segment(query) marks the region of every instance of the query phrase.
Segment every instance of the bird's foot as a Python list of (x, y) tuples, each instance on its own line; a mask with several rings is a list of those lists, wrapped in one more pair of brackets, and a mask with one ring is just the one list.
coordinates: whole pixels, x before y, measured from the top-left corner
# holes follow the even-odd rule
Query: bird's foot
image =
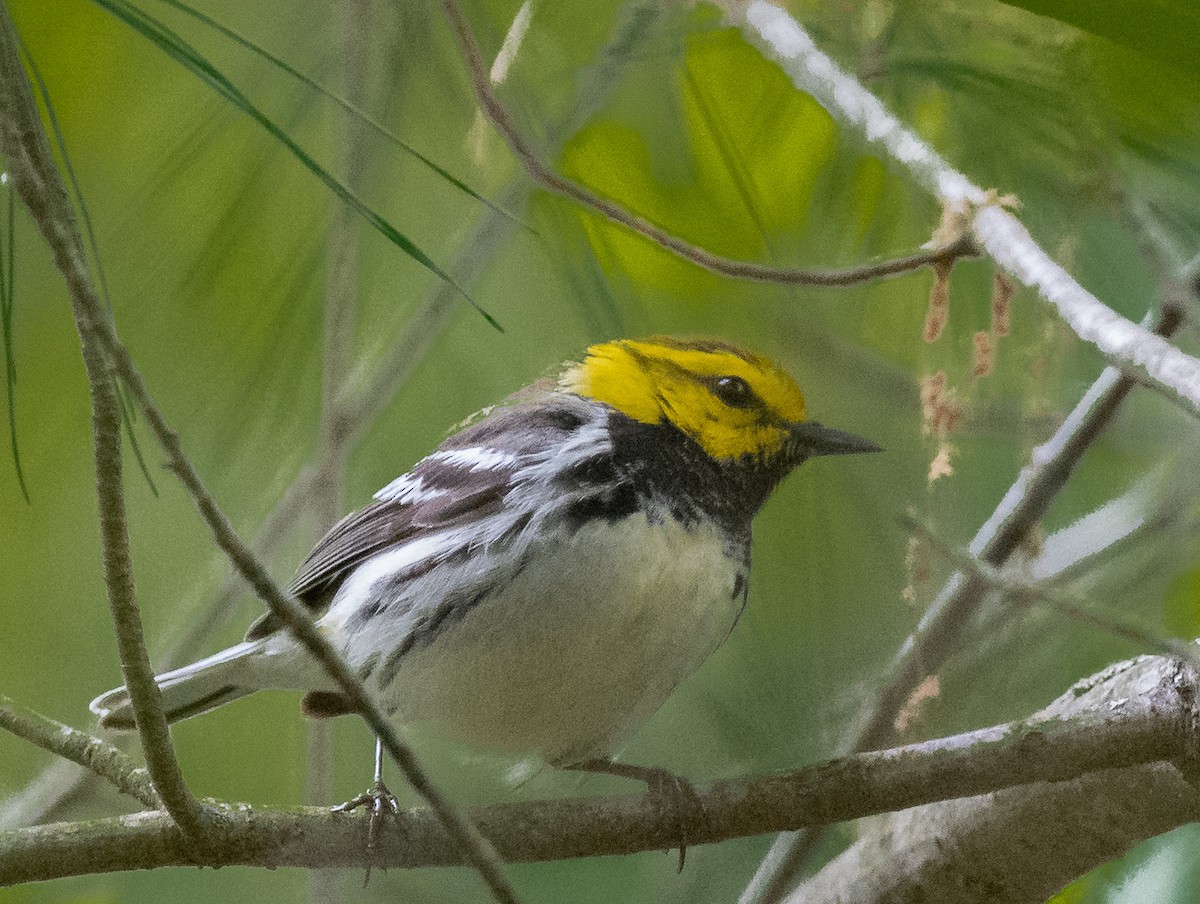
[(678, 828), (677, 844), (679, 855), (677, 871), (682, 872), (684, 866), (690, 831), (703, 819), (704, 811), (700, 796), (695, 787), (689, 780), (662, 767), (650, 767), (626, 764), (604, 759), (586, 761), (566, 768), (573, 770), (615, 775), (644, 782), (647, 787), (647, 792), (663, 815), (673, 821)]
[(369, 809), (367, 844), (368, 861), (363, 886), (367, 885), (369, 881), (381, 827), (386, 818), (398, 814), (400, 809), (398, 799), (381, 780), (377, 780), (368, 790), (346, 802), (331, 808), (332, 813), (348, 813), (363, 807)]

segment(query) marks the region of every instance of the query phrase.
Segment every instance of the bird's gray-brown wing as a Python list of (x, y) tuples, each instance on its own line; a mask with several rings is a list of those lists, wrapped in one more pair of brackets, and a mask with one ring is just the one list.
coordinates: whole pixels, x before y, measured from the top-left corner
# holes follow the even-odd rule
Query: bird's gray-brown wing
[[(343, 518), (321, 539), (300, 567), (288, 590), (315, 612), (325, 608), (348, 573), (370, 557), (428, 532), (473, 523), (499, 511), (524, 456), (554, 447), (596, 414), (576, 397), (555, 395), (536, 404), (520, 404), (499, 408), (481, 420), (448, 438), (437, 450), (383, 490), (366, 507)], [(255, 641), (282, 628), (282, 620), (268, 612), (250, 627), (246, 639)]]
[[(287, 589), (313, 611), (324, 610), (344, 578), (356, 567), (371, 556), (405, 542), (426, 531), (444, 528), (483, 517), (500, 505), (509, 486), (508, 473), (499, 471), (473, 472), (458, 469), (454, 487), (447, 487), (446, 494), (423, 500), (404, 501), (378, 499), (339, 521), (312, 550)], [(267, 613), (250, 626), (246, 639), (255, 640), (279, 630), (284, 624), (274, 613)], [(416, 475), (422, 470), (423, 461), (409, 474)]]

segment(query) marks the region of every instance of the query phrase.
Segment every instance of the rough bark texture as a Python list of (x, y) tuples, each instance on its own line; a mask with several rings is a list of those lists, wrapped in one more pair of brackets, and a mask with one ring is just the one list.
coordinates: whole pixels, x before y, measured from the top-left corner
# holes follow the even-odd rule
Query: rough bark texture
[[(1191, 763), (1163, 763), (1097, 772), (1069, 782), (1036, 784), (966, 799), (914, 808), (876, 820), (856, 844), (793, 893), (790, 904), (870, 904), (874, 902), (987, 902), (991, 904), (1040, 904), (1068, 883), (1101, 864), (1122, 855), (1139, 842), (1200, 818), (1200, 796), (1184, 774), (1195, 774)], [(1069, 718), (1097, 709), (1159, 711), (1167, 707), (1193, 714), (1179, 729), (1192, 734), (1189, 749), (1195, 750), (1194, 672), (1171, 658), (1149, 656), (1117, 664), (1079, 683), (1037, 716)]]

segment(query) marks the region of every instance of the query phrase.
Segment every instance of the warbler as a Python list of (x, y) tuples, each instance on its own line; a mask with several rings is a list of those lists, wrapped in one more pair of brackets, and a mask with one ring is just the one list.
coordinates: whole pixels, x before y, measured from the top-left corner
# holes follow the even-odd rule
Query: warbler
[[(558, 767), (596, 769), (647, 778), (611, 761), (623, 742), (728, 637), (746, 604), (749, 587), (752, 518), (780, 481), (801, 463), (815, 456), (879, 451), (869, 440), (808, 420), (802, 390), (778, 364), (727, 342), (654, 337), (597, 344), (553, 379), (534, 384), (487, 411), (333, 527), (306, 558), (288, 590), (319, 615), (318, 625), (344, 655), (392, 720), (485, 748), (538, 757)], [(261, 689), (304, 689), (303, 712), (325, 718), (351, 711), (336, 685), (271, 613), (252, 624), (244, 642), (157, 678), (168, 721), (189, 718)], [(95, 698), (90, 707), (107, 727), (131, 730), (134, 718), (127, 692), (122, 687)]]

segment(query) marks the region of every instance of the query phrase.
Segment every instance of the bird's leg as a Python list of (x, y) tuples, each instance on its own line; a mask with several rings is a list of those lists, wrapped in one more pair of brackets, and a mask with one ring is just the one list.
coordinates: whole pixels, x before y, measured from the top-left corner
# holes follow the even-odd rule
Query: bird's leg
[(678, 846), (679, 850), (678, 871), (682, 873), (688, 842), (688, 832), (703, 816), (703, 807), (698, 792), (690, 781), (661, 767), (650, 767), (621, 763), (608, 759), (601, 758), (584, 761), (563, 767), (570, 770), (613, 775), (645, 782), (648, 793), (664, 811), (669, 811), (678, 824)]
[(385, 816), (399, 813), (399, 804), (397, 799), (382, 781), (383, 759), (383, 751), (382, 742), (377, 738), (375, 747), (374, 776), (372, 787), (349, 801), (331, 808), (332, 812), (350, 812), (360, 807), (367, 806), (370, 810), (367, 850), (369, 857), (364, 887), (369, 880), (377, 842), (379, 827)]

